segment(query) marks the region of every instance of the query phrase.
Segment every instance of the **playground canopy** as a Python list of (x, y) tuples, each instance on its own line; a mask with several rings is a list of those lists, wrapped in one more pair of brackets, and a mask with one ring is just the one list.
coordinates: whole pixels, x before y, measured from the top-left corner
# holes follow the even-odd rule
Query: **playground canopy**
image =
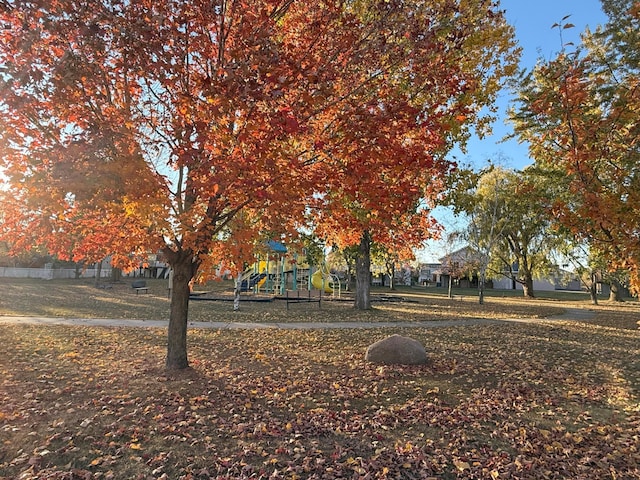
[(266, 243), (267, 247), (274, 252), (279, 253), (287, 253), (287, 249), (285, 245), (280, 242), (273, 240), (268, 240)]

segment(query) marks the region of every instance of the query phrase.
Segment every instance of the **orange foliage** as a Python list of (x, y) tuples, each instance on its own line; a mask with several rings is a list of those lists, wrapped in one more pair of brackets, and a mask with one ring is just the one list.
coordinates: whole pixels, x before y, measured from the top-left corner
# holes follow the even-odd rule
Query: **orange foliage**
[(559, 221), (579, 238), (586, 240), (603, 252), (609, 260), (612, 270), (623, 268), (629, 270), (632, 288), (640, 290), (640, 258), (638, 214), (640, 207), (640, 179), (637, 168), (638, 116), (640, 109), (640, 92), (637, 78), (621, 76), (618, 87), (605, 87), (603, 75), (594, 70), (590, 58), (576, 59), (562, 55), (553, 61), (539, 66), (536, 72), (536, 81), (522, 98), (526, 113), (514, 116), (520, 136), (530, 142), (532, 155), (540, 166), (563, 176), (566, 186), (563, 196), (555, 201), (553, 213)]
[[(340, 209), (361, 201), (371, 229), (394, 227), (422, 197), (436, 194), (449, 165), (440, 158), (456, 139), (463, 139), (466, 127), (480, 120), (477, 112), (495, 96), (497, 80), (513, 68), (511, 31), (499, 13), (485, 1), (468, 2), (462, 15), (455, 2), (443, 1), (426, 9), (421, 2), (371, 2), (239, 0), (214, 4), (207, 0), (180, 2), (97, 0), (52, 0), (44, 4), (16, 2), (0, 12), (0, 56), (2, 92), (0, 99), (0, 162), (9, 180), (3, 203), (2, 237), (20, 249), (40, 243), (59, 255), (85, 260), (114, 252), (132, 259), (135, 253), (160, 249), (175, 271), (174, 299), (188, 291), (182, 288), (202, 268), (222, 263), (240, 266), (260, 234), (294, 232), (304, 220), (311, 202), (339, 197), (348, 201), (329, 204), (317, 219), (339, 222), (339, 230), (349, 232), (353, 223)], [(186, 302), (172, 308), (172, 318), (181, 310), (186, 326)]]
[[(476, 122), (478, 106), (487, 102), (496, 89), (479, 88), (490, 65), (498, 79), (509, 67), (500, 62), (509, 55), (509, 28), (485, 2), (471, 3), (464, 12), (468, 22), (460, 22), (447, 38), (431, 20), (457, 18), (460, 12), (447, 2), (407, 16), (404, 6), (375, 1), (352, 7), (329, 0), (308, 4), (304, 2), (239, 1), (213, 8), (205, 0), (183, 4), (143, 1), (127, 3), (95, 0), (89, 2), (51, 1), (46, 6), (14, 5), (2, 12), (0, 61), (4, 65), (3, 112), (1, 141), (4, 167), (17, 205), (4, 208), (4, 235), (14, 241), (23, 234), (22, 248), (40, 242), (61, 255), (88, 258), (96, 251), (127, 253), (164, 246), (165, 251), (192, 251), (195, 258), (211, 255), (213, 247), (234, 235), (249, 243), (259, 231), (290, 230), (303, 218), (310, 194), (342, 191), (348, 200), (362, 202), (372, 227), (404, 214), (422, 197), (437, 193), (448, 167), (439, 157), (463, 131), (461, 124)], [(251, 208), (258, 223), (247, 231), (228, 230), (232, 217)], [(488, 56), (484, 36), (488, 30), (501, 37)], [(475, 49), (486, 57), (467, 58)]]

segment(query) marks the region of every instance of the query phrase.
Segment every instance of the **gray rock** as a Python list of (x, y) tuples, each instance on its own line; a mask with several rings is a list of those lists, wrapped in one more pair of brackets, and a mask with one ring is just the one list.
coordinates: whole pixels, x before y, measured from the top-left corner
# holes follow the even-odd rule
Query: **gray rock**
[(398, 335), (392, 335), (369, 346), (366, 351), (365, 360), (372, 363), (388, 365), (396, 364), (405, 365), (418, 365), (427, 363), (427, 357), (426, 352), (422, 344), (416, 340)]

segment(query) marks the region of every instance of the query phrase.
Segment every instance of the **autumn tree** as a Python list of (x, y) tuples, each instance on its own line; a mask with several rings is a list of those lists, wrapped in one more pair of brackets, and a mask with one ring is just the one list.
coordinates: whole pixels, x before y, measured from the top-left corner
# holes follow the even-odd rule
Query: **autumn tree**
[(322, 266), (325, 261), (325, 246), (321, 239), (312, 234), (301, 234), (301, 244), (304, 254), (301, 260), (305, 263), (312, 267), (317, 267)]
[(486, 170), (478, 172), (468, 169), (457, 172), (455, 184), (450, 190), (447, 197), (447, 203), (451, 205), (455, 214), (464, 214), (467, 220), (467, 227), (459, 233), (466, 240), (470, 249), (474, 252), (473, 256), (478, 276), (478, 300), (480, 304), (484, 304), (484, 292), (487, 278), (497, 274), (489, 270), (490, 265), (494, 262), (497, 252), (513, 213), (506, 208), (509, 195), (504, 193), (508, 180), (503, 170), (490, 165)]
[[(386, 229), (406, 225), (420, 198), (434, 195), (449, 164), (438, 155), (466, 133), (467, 125), (484, 125), (478, 110), (492, 101), (500, 80), (512, 65), (511, 30), (495, 7), (483, 1), (463, 2), (442, 0), (426, 6), (418, 2), (354, 1), (197, 0), (193, 1), (53, 0), (39, 3), (17, 0), (2, 3), (0, 42), (0, 156), (9, 187), (2, 194), (2, 236), (18, 248), (42, 245), (57, 255), (94, 261), (109, 253), (117, 266), (134, 265), (150, 251), (160, 251), (174, 271), (166, 359), (167, 368), (187, 368), (187, 324), (190, 281), (211, 271), (223, 261), (237, 269), (253, 254), (248, 249), (263, 232), (293, 231), (303, 218), (311, 200), (321, 198), (332, 207), (343, 193), (347, 212), (358, 212), (358, 238), (367, 239)], [(372, 208), (373, 192), (384, 209)], [(333, 218), (348, 221), (335, 207)]]
[(323, 165), (329, 170), (323, 189), (314, 197), (313, 220), (319, 234), (340, 247), (357, 246), (355, 308), (370, 309), (369, 278), (371, 244), (390, 245), (402, 234), (405, 246), (417, 246), (437, 233), (429, 212), (444, 189), (445, 179), (454, 166), (445, 156), (456, 143), (462, 145), (473, 126), (482, 134), (487, 128), (491, 117), (483, 107), (491, 108), (502, 79), (512, 73), (517, 54), (513, 44), (513, 31), (495, 4), (483, 1), (446, 1), (420, 2), (387, 3), (384, 11), (372, 13), (361, 9), (368, 1), (357, 2), (356, 15), (369, 28), (368, 40), (382, 56), (385, 64), (396, 68), (362, 72), (368, 79), (367, 88), (357, 92), (332, 123), (327, 122), (324, 136), (330, 146), (321, 150)]
[(469, 172), (465, 180), (458, 183), (458, 192), (449, 195), (449, 202), (455, 202), (455, 211), (466, 215), (468, 219), (467, 227), (462, 233), (472, 251), (479, 277), (480, 299), (485, 276), (495, 277), (505, 276), (522, 285), (524, 297), (534, 297), (533, 279), (555, 271), (555, 255), (562, 244), (562, 238), (553, 230), (548, 201), (548, 184), (530, 168), (520, 172), (500, 167), (492, 166), (480, 173)]
[[(530, 153), (539, 168), (560, 177), (569, 194), (556, 199), (554, 206), (555, 215), (561, 223), (612, 261), (609, 268), (613, 271), (622, 268), (630, 272), (632, 287), (640, 289), (640, 253), (638, 213), (640, 206), (640, 126), (637, 120), (640, 113), (640, 66), (638, 52), (640, 37), (640, 3), (636, 0), (602, 0), (603, 9), (609, 16), (609, 23), (593, 32), (585, 31), (579, 48), (572, 50), (564, 49), (553, 59), (539, 61), (536, 67), (525, 76), (519, 86), (518, 102), (511, 115), (518, 137), (530, 144)], [(562, 23), (556, 26), (562, 29), (568, 25)]]
[(561, 226), (555, 229), (558, 235), (564, 236), (565, 240), (561, 245), (558, 253), (564, 267), (569, 268), (571, 273), (579, 279), (581, 285), (589, 292), (591, 301), (593, 305), (598, 305), (598, 280), (601, 276), (603, 270), (601, 262), (601, 257), (587, 242), (573, 234), (570, 230)]
[(466, 226), (455, 233), (466, 241), (471, 261), (467, 262), (478, 276), (479, 303), (484, 303), (484, 290), (487, 279), (506, 276), (515, 282), (522, 284), (525, 296), (533, 296), (533, 278), (550, 264), (548, 260), (551, 250), (544, 248), (548, 243), (550, 221), (541, 199), (545, 196), (525, 180), (525, 174), (491, 164), (479, 172), (468, 168), (459, 170), (450, 178), (448, 191), (442, 202), (453, 209), (454, 214), (465, 217)]
[[(3, 114), (1, 139), (3, 167), (11, 185), (3, 199), (3, 232), (16, 247), (44, 244), (50, 251), (78, 259), (100, 259), (110, 252), (116, 265), (131, 264), (149, 251), (160, 250), (174, 271), (167, 354), (167, 368), (187, 367), (186, 335), (190, 281), (211, 264), (229, 256), (241, 262), (243, 252), (227, 247), (232, 233), (250, 240), (259, 229), (269, 229), (274, 203), (293, 216), (302, 212), (295, 200), (308, 185), (300, 170), (309, 160), (293, 137), (303, 129), (296, 116), (307, 120), (329, 103), (327, 82), (339, 72), (329, 64), (308, 63), (308, 49), (323, 46), (336, 50), (346, 39), (333, 30), (344, 20), (341, 12), (329, 3), (310, 10), (287, 2), (131, 2), (97, 1), (10, 2), (3, 6), (0, 54)], [(229, 229), (231, 222), (240, 211), (261, 221), (244, 222), (245, 229)], [(325, 27), (301, 31), (301, 23), (320, 23)], [(306, 97), (315, 91), (318, 102)]]
[[(522, 286), (524, 297), (534, 297), (533, 279), (557, 272), (556, 254), (562, 243), (562, 238), (557, 235), (553, 228), (553, 222), (549, 214), (548, 191), (546, 183), (533, 171), (526, 169), (522, 172), (503, 170), (504, 179), (500, 182), (504, 212), (509, 212), (506, 223), (501, 226), (501, 241), (498, 246), (496, 257), (498, 261), (493, 267), (496, 271), (501, 271)], [(512, 267), (517, 266), (517, 270)]]
[(447, 278), (447, 288), (448, 298), (453, 298), (453, 279), (460, 280), (465, 277), (472, 277), (475, 267), (475, 261), (473, 257), (473, 252), (467, 247), (461, 245), (460, 242), (463, 238), (460, 231), (451, 231), (446, 236), (446, 242), (444, 248), (444, 255), (440, 260), (442, 268), (442, 272)]
[(395, 290), (395, 276), (397, 271), (397, 267), (402, 263), (411, 261), (415, 259), (415, 255), (413, 250), (409, 245), (402, 243), (391, 244), (390, 241), (388, 245), (383, 245), (373, 244), (370, 253), (374, 262), (382, 265), (385, 274), (389, 276), (390, 282), (389, 286), (391, 290)]

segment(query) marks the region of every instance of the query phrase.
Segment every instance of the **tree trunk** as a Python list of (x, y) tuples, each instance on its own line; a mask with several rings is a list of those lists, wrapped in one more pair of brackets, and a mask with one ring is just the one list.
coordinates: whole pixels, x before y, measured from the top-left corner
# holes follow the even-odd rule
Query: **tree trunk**
[(597, 288), (597, 276), (593, 271), (591, 274), (591, 281), (589, 286), (589, 290), (591, 301), (593, 305), (598, 305)]
[(359, 310), (367, 310), (371, 309), (370, 289), (370, 257), (371, 239), (368, 231), (364, 231), (362, 235), (356, 260), (356, 283), (355, 308)]
[(485, 271), (481, 270), (479, 277), (478, 287), (479, 291), (479, 304), (484, 304), (484, 299), (485, 279)]
[(102, 260), (98, 262), (97, 262), (96, 266), (95, 275), (95, 287), (99, 287), (100, 285), (101, 276), (102, 268)]
[(610, 290), (609, 301), (614, 302), (622, 302), (623, 300), (621, 294), (621, 287), (620, 282), (614, 279), (612, 279), (609, 283)]
[(120, 282), (122, 278), (122, 271), (120, 268), (112, 267), (111, 276), (111, 282), (114, 283)]
[(187, 354), (187, 336), (188, 312), (190, 289), (190, 282), (194, 277), (199, 265), (194, 259), (194, 255), (189, 251), (171, 252), (166, 255), (173, 270), (173, 280), (167, 343), (166, 369), (184, 369), (189, 366)]
[(345, 286), (345, 291), (351, 291), (352, 280), (353, 276), (354, 268), (353, 258), (352, 255), (344, 253), (346, 250), (343, 253), (343, 257), (347, 267)]
[(525, 298), (534, 298), (533, 282), (533, 278), (529, 272), (523, 272), (523, 276), (524, 276), (522, 283), (523, 287), (523, 294)]
[(242, 283), (243, 272), (241, 270), (236, 276), (234, 284), (234, 294), (233, 307), (233, 311), (238, 311), (240, 308), (240, 302)]

